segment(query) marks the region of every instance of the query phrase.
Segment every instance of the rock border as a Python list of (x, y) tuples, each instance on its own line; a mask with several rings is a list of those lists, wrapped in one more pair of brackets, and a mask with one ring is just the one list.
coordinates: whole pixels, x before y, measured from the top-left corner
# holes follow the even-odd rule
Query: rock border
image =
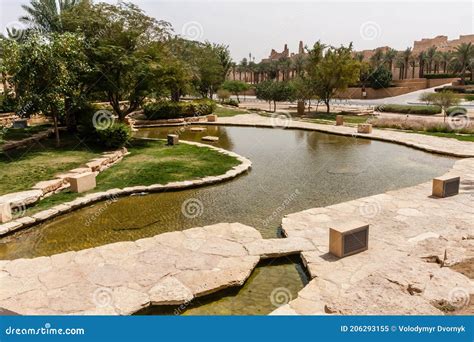
[[(102, 192), (92, 193), (69, 202), (65, 202), (30, 216), (25, 216), (0, 225), (0, 238), (26, 228), (38, 225), (57, 216), (79, 209), (93, 203), (105, 200), (114, 200), (118, 197), (139, 193), (151, 193), (182, 190), (218, 183), (232, 179), (246, 172), (251, 168), (252, 164), (250, 160), (233, 152), (217, 147), (200, 143), (180, 140), (181, 143), (209, 148), (223, 154), (236, 158), (241, 163), (221, 175), (215, 176), (209, 176), (193, 180), (174, 182), (170, 182), (166, 184), (155, 184), (147, 186), (138, 186), (128, 187), (121, 189), (117, 188)], [(140, 140), (163, 141), (163, 139), (143, 138)]]

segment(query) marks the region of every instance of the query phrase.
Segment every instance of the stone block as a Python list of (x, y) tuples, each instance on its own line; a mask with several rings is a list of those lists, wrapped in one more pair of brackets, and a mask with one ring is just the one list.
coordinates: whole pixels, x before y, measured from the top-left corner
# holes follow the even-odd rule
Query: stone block
[(92, 173), (85, 173), (74, 176), (69, 178), (70, 186), (71, 191), (79, 193), (85, 192), (94, 189), (96, 186), (96, 176), (95, 174), (91, 172)]
[(12, 220), (12, 214), (11, 210), (10, 203), (0, 203), (0, 223), (4, 223), (8, 222)]
[(213, 114), (209, 114), (211, 115), (207, 115), (207, 121), (210, 122), (216, 122), (217, 120), (217, 115)]
[(206, 128), (202, 127), (194, 127), (190, 128), (190, 131), (195, 132), (202, 132), (206, 130)]
[(336, 126), (342, 126), (344, 122), (343, 117), (342, 115), (337, 115), (336, 118)]
[(17, 129), (23, 129), (28, 127), (28, 123), (27, 119), (21, 119), (19, 120), (15, 120), (13, 123), (13, 124), (12, 128)]
[(364, 134), (368, 134), (372, 133), (372, 125), (370, 124), (358, 124), (357, 128), (357, 132), (360, 133)]
[(439, 177), (433, 179), (432, 190), (432, 195), (435, 197), (442, 198), (457, 195), (459, 192), (460, 181), (460, 177), (455, 177), (447, 175)]
[(329, 249), (330, 253), (340, 258), (361, 252), (367, 250), (368, 248), (369, 224), (359, 221), (350, 221), (338, 224), (337, 224), (330, 228), (329, 235)]
[(169, 146), (177, 145), (179, 142), (179, 136), (175, 134), (169, 134), (167, 137), (167, 142)]
[(42, 181), (33, 186), (33, 189), (41, 190), (43, 194), (44, 195), (48, 193), (53, 192), (60, 188), (64, 185), (64, 183), (63, 179), (53, 179), (55, 180)]
[(219, 137), (213, 136), (207, 136), (200, 138), (204, 141), (206, 141), (215, 142), (219, 140)]

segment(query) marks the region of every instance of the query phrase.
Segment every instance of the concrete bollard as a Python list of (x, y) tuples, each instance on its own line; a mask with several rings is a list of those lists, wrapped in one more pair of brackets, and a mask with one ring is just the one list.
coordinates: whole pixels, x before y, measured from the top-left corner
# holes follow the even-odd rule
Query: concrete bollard
[(11, 207), (10, 203), (0, 203), (0, 223), (4, 223), (8, 222), (12, 220), (12, 214)]
[(359, 133), (368, 134), (372, 133), (372, 125), (370, 124), (358, 124), (357, 128), (357, 132)]
[(177, 145), (179, 142), (179, 136), (175, 134), (169, 134), (167, 137), (167, 144), (170, 146)]
[(344, 122), (343, 121), (343, 116), (341, 115), (337, 115), (336, 118), (336, 126), (342, 126)]
[(82, 193), (93, 189), (96, 187), (96, 174), (93, 172), (86, 172), (88, 173), (84, 173), (69, 177), (68, 176), (68, 180), (70, 184), (70, 188), (72, 192)]

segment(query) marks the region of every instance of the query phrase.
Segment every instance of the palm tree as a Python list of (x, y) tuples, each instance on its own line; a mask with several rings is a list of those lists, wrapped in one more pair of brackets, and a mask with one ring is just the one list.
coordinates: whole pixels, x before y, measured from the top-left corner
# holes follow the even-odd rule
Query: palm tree
[(393, 63), (398, 53), (395, 49), (391, 48), (390, 48), (385, 52), (384, 59), (387, 64), (388, 62), (389, 70), (392, 71)]
[(421, 51), (418, 56), (419, 74), (419, 78), (423, 78), (424, 74), (425, 65), (426, 55), (424, 51)]
[(451, 53), (448, 51), (444, 51), (446, 52), (439, 52), (438, 57), (439, 55), (439, 60), (441, 63), (443, 67), (443, 73), (445, 73), (446, 74), (448, 69), (448, 65), (451, 59)]
[(428, 68), (428, 73), (431, 73), (432, 71), (433, 62), (435, 61), (436, 51), (437, 53), (437, 47), (435, 46), (431, 46), (426, 52), (426, 60)]
[(378, 67), (379, 67), (382, 62), (384, 57), (384, 53), (379, 49), (377, 49), (374, 54), (370, 57), (370, 61), (373, 67), (377, 68)]
[(408, 71), (410, 59), (412, 58), (412, 51), (411, 47), (409, 47), (403, 51), (402, 56), (404, 68), (404, 78), (406, 79), (408, 76)]
[(44, 34), (48, 34), (54, 32), (62, 32), (63, 30), (61, 19), (61, 13), (69, 10), (86, 0), (31, 0), (30, 5), (22, 5), (22, 7), (28, 14), (20, 17), (20, 21), (28, 25), (30, 29), (38, 31)]
[(412, 76), (411, 76), (413, 80), (415, 77), (415, 69), (417, 65), (417, 57), (412, 55), (410, 58), (409, 63), (409, 64), (412, 69)]
[[(466, 71), (470, 66), (472, 59), (474, 59), (474, 45), (471, 43), (463, 43), (456, 47), (453, 53), (453, 60), (456, 66), (456, 72), (457, 70), (460, 74), (461, 79), (464, 84), (465, 79), (465, 75)], [(471, 72), (472, 73), (472, 69)]]

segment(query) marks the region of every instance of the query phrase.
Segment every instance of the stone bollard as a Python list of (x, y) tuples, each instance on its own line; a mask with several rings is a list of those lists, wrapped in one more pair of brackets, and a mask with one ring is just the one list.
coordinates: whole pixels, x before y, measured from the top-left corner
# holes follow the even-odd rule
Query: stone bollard
[(329, 249), (330, 253), (340, 258), (344, 257), (364, 251), (368, 249), (369, 224), (359, 221), (349, 221), (331, 227), (329, 234)]
[(70, 184), (70, 188), (72, 192), (80, 193), (88, 191), (94, 189), (96, 186), (96, 174), (93, 172), (86, 172), (88, 173), (84, 173), (68, 177), (68, 180)]
[(179, 142), (179, 136), (175, 134), (169, 134), (167, 137), (167, 144), (170, 146), (177, 145)]
[(343, 121), (343, 116), (341, 115), (337, 115), (336, 118), (336, 126), (342, 126), (344, 122)]
[(358, 124), (357, 128), (357, 132), (359, 133), (368, 134), (372, 133), (372, 125), (370, 124)]
[(443, 198), (456, 195), (459, 193), (460, 181), (460, 177), (455, 177), (447, 175), (439, 177), (433, 179), (432, 190), (432, 196), (440, 198)]
[(8, 222), (12, 220), (12, 216), (11, 207), (10, 203), (0, 203), (0, 223), (4, 223)]
[(213, 114), (209, 114), (211, 115), (207, 115), (207, 121), (210, 122), (216, 122), (217, 120), (217, 115)]

